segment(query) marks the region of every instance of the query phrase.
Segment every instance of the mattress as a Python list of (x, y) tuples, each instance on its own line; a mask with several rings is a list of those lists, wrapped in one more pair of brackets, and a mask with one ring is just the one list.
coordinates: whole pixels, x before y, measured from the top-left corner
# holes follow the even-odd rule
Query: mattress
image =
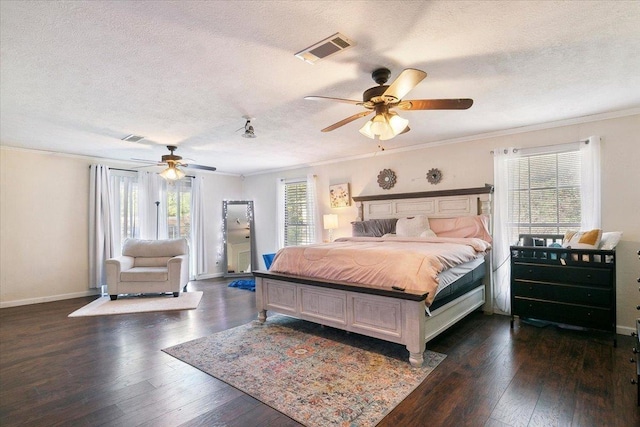
[(451, 270), (443, 275), (448, 285), (473, 265), (456, 269), (452, 268), (483, 257), (490, 248), (490, 244), (478, 238), (443, 238), (353, 237), (339, 239), (332, 243), (282, 248), (277, 254), (270, 269), (273, 272), (377, 287), (381, 289), (393, 289), (428, 294), (425, 302), (428, 306), (433, 302), (441, 279), (437, 275), (446, 270)]

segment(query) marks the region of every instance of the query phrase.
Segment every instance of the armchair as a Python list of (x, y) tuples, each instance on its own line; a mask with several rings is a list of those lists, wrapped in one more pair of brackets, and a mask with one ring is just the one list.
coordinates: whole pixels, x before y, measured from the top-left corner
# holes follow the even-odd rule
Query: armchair
[(189, 281), (189, 265), (188, 244), (185, 238), (166, 240), (152, 240), (126, 239), (123, 245), (122, 256), (106, 260), (106, 274), (108, 290), (111, 300), (116, 300), (119, 294), (140, 293), (157, 293), (172, 292), (174, 297), (178, 297)]

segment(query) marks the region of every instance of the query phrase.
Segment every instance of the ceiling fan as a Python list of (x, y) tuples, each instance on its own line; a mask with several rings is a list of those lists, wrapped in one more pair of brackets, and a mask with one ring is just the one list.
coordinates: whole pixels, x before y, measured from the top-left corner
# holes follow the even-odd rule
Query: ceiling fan
[(388, 68), (380, 68), (373, 71), (372, 78), (380, 86), (375, 86), (364, 91), (362, 101), (347, 99), (318, 96), (308, 96), (304, 99), (313, 100), (326, 100), (352, 104), (362, 106), (367, 110), (346, 118), (321, 130), (323, 132), (329, 132), (360, 118), (375, 112), (375, 116), (360, 129), (360, 133), (373, 139), (377, 136), (381, 140), (388, 140), (398, 135), (409, 131), (408, 120), (401, 117), (392, 109), (396, 108), (402, 110), (428, 110), (469, 109), (473, 103), (473, 99), (437, 99), (405, 100), (401, 99), (408, 94), (411, 90), (427, 76), (426, 72), (410, 68), (403, 70), (400, 74), (390, 85), (386, 85), (391, 73)]
[[(189, 163), (182, 163), (182, 157), (174, 154), (178, 147), (170, 145), (166, 147), (170, 152), (170, 154), (161, 156), (161, 162), (152, 162), (159, 166), (166, 165), (168, 168), (161, 172), (160, 174), (163, 178), (171, 181), (183, 178), (186, 174), (180, 168), (198, 169), (202, 170), (215, 171), (216, 167), (205, 166)], [(152, 161), (141, 159), (131, 159), (136, 161), (150, 162)]]

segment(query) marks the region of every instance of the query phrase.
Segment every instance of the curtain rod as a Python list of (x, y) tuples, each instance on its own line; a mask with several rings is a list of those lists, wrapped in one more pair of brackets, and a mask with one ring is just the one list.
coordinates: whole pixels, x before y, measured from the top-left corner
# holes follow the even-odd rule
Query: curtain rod
[[(136, 173), (140, 171), (134, 170), (117, 168), (113, 168), (109, 167), (109, 170), (123, 171)], [(195, 176), (187, 175), (185, 175), (185, 177), (190, 178), (195, 178)], [(88, 167), (91, 168), (91, 165)]]
[[(526, 149), (541, 149), (553, 147), (561, 147), (565, 145), (569, 145), (582, 143), (589, 144), (589, 139), (584, 139), (586, 140), (580, 140), (572, 142), (559, 144), (552, 144), (541, 146), (530, 147), (526, 147)], [(517, 148), (513, 148), (514, 153), (518, 152), (518, 151), (522, 149)], [(494, 150), (491, 150), (490, 153), (492, 155), (494, 154)]]

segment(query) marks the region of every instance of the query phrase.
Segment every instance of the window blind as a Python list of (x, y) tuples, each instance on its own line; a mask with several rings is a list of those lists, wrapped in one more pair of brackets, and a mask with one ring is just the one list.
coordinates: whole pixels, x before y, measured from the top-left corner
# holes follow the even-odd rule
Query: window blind
[(578, 150), (565, 152), (524, 156), (514, 158), (510, 160), (508, 165), (509, 183), (509, 225), (513, 232), (512, 241), (517, 241), (517, 234), (527, 233), (540, 234), (564, 234), (567, 230), (579, 228), (581, 221), (581, 197), (580, 193), (581, 157)]
[(308, 199), (308, 190), (306, 181), (298, 181), (294, 182), (286, 182), (284, 188), (285, 209), (284, 216), (284, 246), (311, 244), (313, 241), (314, 235), (313, 230), (314, 226), (313, 222), (312, 207), (309, 206)]

